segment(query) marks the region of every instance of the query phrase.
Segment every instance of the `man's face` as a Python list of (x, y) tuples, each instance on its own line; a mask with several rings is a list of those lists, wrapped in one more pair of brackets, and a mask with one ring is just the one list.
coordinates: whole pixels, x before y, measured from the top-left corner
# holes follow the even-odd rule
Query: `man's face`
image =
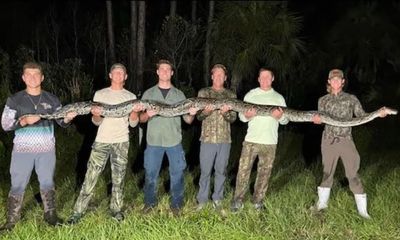
[(341, 89), (343, 87), (344, 83), (345, 80), (343, 78), (339, 77), (334, 77), (329, 79), (328, 78), (328, 83), (329, 83), (332, 89), (332, 90), (337, 91)]
[(162, 63), (164, 64), (160, 64), (158, 69), (157, 70), (157, 74), (160, 80), (167, 81), (169, 81), (171, 78), (173, 74), (173, 71), (170, 65), (168, 64), (166, 64)]
[(42, 81), (43, 81), (44, 77), (42, 73), (39, 69), (33, 68), (26, 68), (23, 73), (22, 78), (25, 83), (27, 87), (32, 88), (36, 88), (40, 86)]
[(224, 83), (226, 79), (226, 75), (224, 70), (220, 68), (217, 68), (213, 69), (211, 77), (213, 83), (213, 87), (218, 88), (222, 88)]
[(273, 79), (272, 74), (270, 71), (265, 70), (265, 71), (260, 72), (258, 79), (259, 85), (260, 83), (260, 88), (264, 90), (270, 89), (272, 84)]
[(116, 67), (118, 68), (114, 68), (109, 74), (109, 76), (112, 82), (117, 83), (122, 83), (127, 79), (127, 75), (124, 70), (125, 69), (120, 68)]

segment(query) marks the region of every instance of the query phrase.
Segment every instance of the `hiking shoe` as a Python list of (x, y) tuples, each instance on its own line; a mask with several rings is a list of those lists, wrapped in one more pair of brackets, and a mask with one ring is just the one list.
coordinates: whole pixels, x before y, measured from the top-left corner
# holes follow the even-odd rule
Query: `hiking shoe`
[(124, 218), (125, 218), (123, 213), (120, 211), (116, 212), (114, 212), (111, 214), (113, 219), (114, 219), (119, 222), (124, 220)]
[(196, 211), (200, 211), (204, 209), (206, 206), (207, 205), (206, 202), (201, 202), (203, 203), (198, 203), (197, 208), (196, 206)]
[(234, 201), (231, 206), (231, 211), (234, 212), (238, 212), (241, 208), (242, 210), (244, 206), (243, 203), (240, 201)]
[(154, 207), (150, 205), (144, 205), (143, 209), (141, 210), (142, 212), (142, 214), (146, 215), (153, 211), (154, 209)]
[(256, 203), (253, 205), (255, 210), (257, 211), (261, 211), (265, 209), (264, 205), (262, 204), (264, 203)]
[(83, 215), (80, 213), (73, 213), (73, 215), (67, 220), (67, 224), (71, 225), (76, 224), (80, 221)]
[(179, 208), (171, 208), (171, 211), (174, 217), (179, 217), (181, 214), (181, 209)]
[(222, 208), (222, 202), (219, 200), (214, 200), (213, 203), (213, 205), (212, 205), (215, 210), (221, 210)]

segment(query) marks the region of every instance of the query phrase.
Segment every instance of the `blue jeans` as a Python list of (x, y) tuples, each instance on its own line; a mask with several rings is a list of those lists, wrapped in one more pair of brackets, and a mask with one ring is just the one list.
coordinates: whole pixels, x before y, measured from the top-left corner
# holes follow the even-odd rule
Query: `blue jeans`
[(147, 145), (144, 155), (145, 180), (144, 193), (144, 197), (145, 205), (153, 207), (157, 205), (157, 182), (164, 154), (166, 152), (169, 162), (170, 183), (171, 203), (171, 208), (180, 208), (183, 206), (184, 194), (184, 169), (186, 168), (186, 164), (185, 155), (181, 144), (171, 147), (164, 147)]

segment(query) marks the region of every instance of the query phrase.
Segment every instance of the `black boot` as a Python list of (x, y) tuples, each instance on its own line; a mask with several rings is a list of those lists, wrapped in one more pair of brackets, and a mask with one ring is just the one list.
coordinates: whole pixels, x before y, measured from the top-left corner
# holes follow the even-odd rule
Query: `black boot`
[(50, 225), (55, 226), (63, 224), (63, 220), (58, 217), (57, 215), (55, 201), (55, 190), (51, 190), (47, 191), (40, 191), (43, 203), (44, 209), (44, 220)]
[(6, 223), (2, 226), (0, 228), (0, 232), (3, 231), (9, 231), (13, 229), (18, 221), (19, 221), (21, 217), (21, 213), (23, 198), (23, 194), (21, 195), (17, 195), (9, 194), (7, 202), (7, 219)]

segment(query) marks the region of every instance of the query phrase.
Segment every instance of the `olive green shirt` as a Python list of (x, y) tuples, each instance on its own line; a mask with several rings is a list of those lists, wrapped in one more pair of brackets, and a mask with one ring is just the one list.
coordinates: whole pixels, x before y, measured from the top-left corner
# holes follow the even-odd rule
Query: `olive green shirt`
[[(201, 132), (200, 141), (207, 143), (231, 143), (231, 131), (230, 124), (236, 120), (237, 116), (236, 112), (232, 111), (229, 111), (223, 114), (220, 113), (219, 110), (215, 110), (208, 115), (202, 111), (197, 115), (197, 119), (202, 122), (202, 128)], [(212, 87), (208, 87), (200, 90), (197, 97), (211, 98), (220, 99), (225, 99), (236, 98), (236, 94), (231, 91), (227, 89), (223, 89), (220, 91), (215, 91)]]
[[(355, 96), (342, 91), (336, 95), (332, 94), (328, 94), (322, 97), (318, 101), (318, 111), (329, 114), (329, 115), (340, 118), (346, 120), (350, 120), (354, 117), (352, 116), (361, 117), (366, 114), (362, 107), (360, 101)], [(352, 127), (340, 127), (329, 125), (325, 125), (325, 127), (322, 136), (323, 139), (329, 139), (339, 137), (348, 139), (352, 139)]]
[[(181, 120), (181, 116), (171, 117), (163, 117), (156, 115), (149, 119), (147, 124), (147, 136), (146, 134), (147, 144), (153, 146), (170, 147), (178, 145), (182, 139)], [(164, 98), (157, 84), (155, 86), (145, 91), (142, 97), (143, 100), (152, 100), (161, 102), (167, 104), (173, 104), (177, 103), (186, 99), (184, 93), (175, 87), (171, 87), (165, 99)]]

